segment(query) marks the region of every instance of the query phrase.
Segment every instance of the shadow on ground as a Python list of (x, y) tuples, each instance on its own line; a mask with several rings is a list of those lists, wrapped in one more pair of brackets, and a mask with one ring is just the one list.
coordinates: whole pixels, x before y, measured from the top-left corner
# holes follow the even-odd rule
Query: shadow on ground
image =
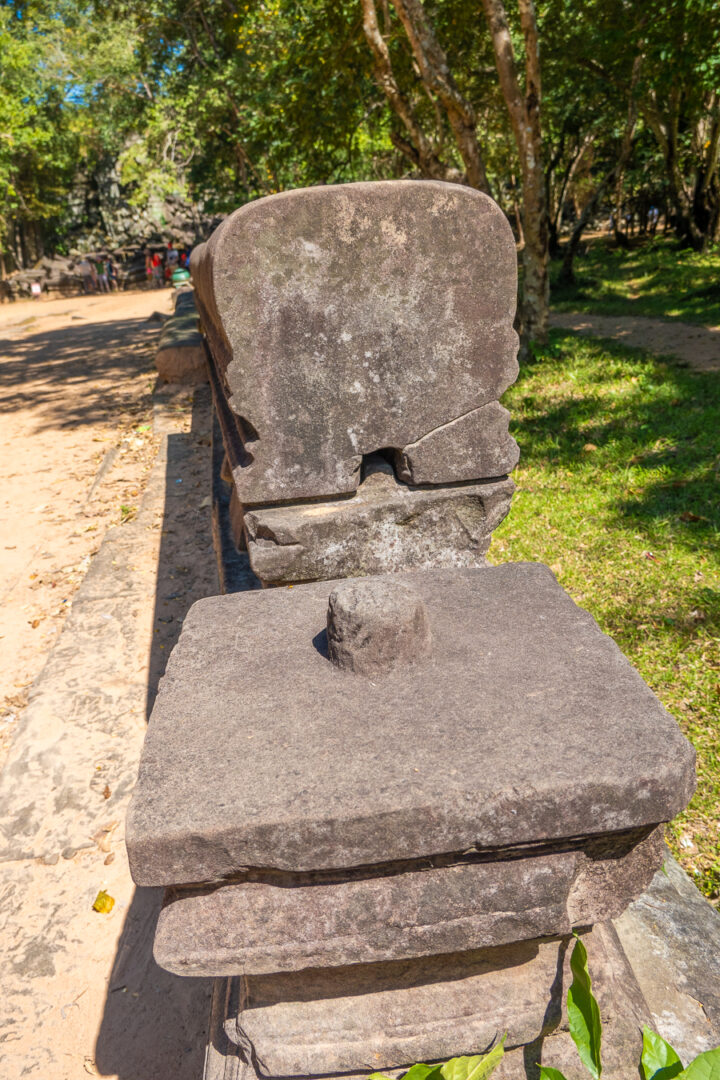
[[(653, 521), (672, 521), (677, 542), (697, 550), (714, 541), (720, 528), (720, 377), (715, 372), (701, 373), (607, 341), (587, 343), (589, 361), (581, 375), (586, 391), (533, 395), (533, 380), (541, 365), (561, 383), (571, 386), (580, 363), (574, 335), (554, 332), (548, 352), (522, 369), (517, 385), (508, 396), (514, 415), (512, 430), (522, 449), (521, 464), (537, 462), (576, 472), (586, 472), (592, 485), (603, 485), (603, 473), (611, 483), (632, 467), (633, 472), (621, 489), (625, 494), (613, 504), (612, 515), (617, 525), (639, 527)], [(622, 384), (625, 392), (609, 396), (608, 383)], [(592, 457), (585, 450), (592, 446)]]
[[(39, 413), (38, 432), (48, 428), (80, 428), (85, 424), (93, 424), (126, 410), (129, 402), (138, 396), (128, 384), (135, 376), (150, 375), (150, 347), (157, 342), (159, 322), (148, 319), (125, 319), (114, 321), (89, 323), (37, 333), (19, 339), (0, 341), (0, 384), (4, 405), (9, 410), (17, 410), (32, 405)], [(77, 398), (74, 407), (68, 402), (68, 387), (77, 386)], [(92, 375), (93, 385), (88, 391), (88, 375)]]
[[(116, 1076), (123, 1080), (198, 1080), (202, 1075), (212, 980), (176, 977), (159, 968), (152, 956), (155, 927), (162, 902), (163, 889), (137, 887), (129, 907), (109, 981), (105, 1010), (95, 1050), (95, 1063), (100, 1075)], [(212, 406), (208, 387), (182, 394), (160, 391), (156, 395), (156, 421), (159, 409), (169, 415), (193, 397), (191, 430), (186, 434), (168, 433), (161, 533), (147, 699), (149, 716), (169, 654), (179, 636), (185, 614), (198, 598), (219, 593), (211, 524), (211, 452)]]

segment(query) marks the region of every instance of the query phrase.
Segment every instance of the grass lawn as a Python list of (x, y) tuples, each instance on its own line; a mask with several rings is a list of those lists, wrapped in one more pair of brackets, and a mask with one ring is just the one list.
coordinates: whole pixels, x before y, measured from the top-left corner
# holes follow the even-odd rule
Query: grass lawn
[(573, 598), (611, 635), (678, 721), (697, 749), (698, 789), (689, 807), (667, 830), (673, 852), (709, 898), (720, 898), (720, 448), (720, 376), (696, 373), (619, 345), (553, 332), (550, 343), (502, 399), (513, 414), (513, 431), (523, 454), (514, 476), (518, 488), (510, 515), (495, 534), (490, 554), (491, 561), (530, 560), (547, 562)]
[(587, 253), (577, 258), (575, 264), (576, 286), (562, 288), (556, 283), (561, 263), (555, 262), (551, 265), (552, 307), (559, 311), (575, 311), (611, 315), (639, 315), (676, 318), (709, 326), (720, 324), (720, 251), (701, 255), (686, 249), (679, 249), (676, 240), (657, 238), (628, 251), (616, 248), (606, 239), (597, 239), (590, 242)]

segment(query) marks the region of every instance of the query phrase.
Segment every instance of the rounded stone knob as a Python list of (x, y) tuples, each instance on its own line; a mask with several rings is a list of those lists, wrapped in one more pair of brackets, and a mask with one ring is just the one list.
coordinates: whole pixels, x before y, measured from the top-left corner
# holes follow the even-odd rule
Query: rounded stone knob
[(328, 656), (336, 666), (362, 674), (374, 674), (412, 663), (430, 654), (432, 639), (425, 605), (415, 591), (403, 582), (370, 578), (366, 579), (350, 579), (337, 586), (330, 595), (327, 617)]

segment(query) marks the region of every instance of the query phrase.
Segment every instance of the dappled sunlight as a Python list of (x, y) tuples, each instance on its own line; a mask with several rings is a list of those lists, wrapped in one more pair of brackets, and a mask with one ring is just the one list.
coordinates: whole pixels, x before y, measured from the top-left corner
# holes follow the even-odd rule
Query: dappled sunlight
[[(552, 301), (557, 310), (595, 312), (607, 315), (648, 315), (664, 318), (676, 318), (709, 326), (720, 324), (720, 287), (718, 283), (720, 256), (716, 253), (698, 253), (680, 247), (676, 240), (658, 237), (637, 247), (631, 252), (613, 246), (610, 239), (599, 239), (589, 244), (587, 252), (575, 264), (575, 285), (562, 287), (556, 279), (552, 292)], [(553, 267), (553, 278), (557, 279), (559, 264)]]
[(718, 835), (720, 735), (715, 718), (720, 700), (720, 452), (720, 375), (694, 372), (621, 346), (554, 332), (550, 346), (540, 352), (535, 362), (524, 366), (517, 384), (502, 398), (513, 417), (511, 429), (521, 448), (521, 462), (514, 475), (518, 488), (510, 514), (496, 532), (490, 552), (492, 562), (527, 559), (548, 563), (574, 599), (591, 613), (620, 646), (693, 741), (698, 752), (699, 791), (674, 826), (675, 836), (694, 836), (692, 851), (678, 842), (673, 851), (709, 896), (720, 896), (720, 839)]

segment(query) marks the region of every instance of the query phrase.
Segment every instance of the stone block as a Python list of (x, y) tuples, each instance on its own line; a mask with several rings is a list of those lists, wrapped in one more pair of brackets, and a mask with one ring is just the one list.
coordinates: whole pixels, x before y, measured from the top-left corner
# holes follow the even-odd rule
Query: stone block
[(239, 422), (246, 456), (234, 474), (240, 500), (244, 505), (332, 496), (357, 490), (363, 457), (385, 447), (400, 450), (455, 420), (496, 400), (517, 376), (517, 337), (513, 328), (517, 288), (515, 243), (507, 219), (489, 197), (471, 188), (433, 181), (382, 181), (290, 191), (252, 202), (234, 212), (192, 256), (192, 273), (204, 325), (229, 403)]
[(156, 367), (161, 378), (166, 382), (199, 385), (209, 381), (208, 367), (202, 336), (197, 328), (197, 315), (194, 306), (168, 318), (161, 335), (155, 359)]
[(427, 657), (431, 653), (432, 639), (425, 605), (408, 583), (385, 578), (350, 579), (336, 586), (329, 597), (327, 619), (328, 656), (337, 667), (363, 674), (377, 674)]
[[(417, 960), (410, 963), (364, 964), (328, 972), (316, 971), (299, 975), (233, 979), (228, 989), (222, 1033), (245, 1060), (254, 1062), (250, 1077), (342, 1075), (367, 1077), (369, 1071), (403, 1069), (416, 1061), (443, 1060), (453, 1056), (484, 1052), (505, 1033), (507, 1056), (496, 1076), (526, 1080), (526, 1065), (570, 1066), (567, 1076), (580, 1079), (582, 1068), (567, 1033), (566, 994), (572, 978), (568, 965), (573, 942), (565, 937)], [(641, 1028), (650, 1015), (612, 926), (602, 923), (583, 936), (604, 1024), (603, 1054), (607, 1069), (619, 1080), (636, 1077), (642, 1043)]]
[(276, 507), (257, 507), (246, 511), (244, 517), (250, 561), (254, 572), (264, 583), (277, 584), (450, 566), (469, 567), (483, 566), (493, 531), (509, 512), (514, 485), (509, 479), (448, 487), (415, 489), (396, 481), (391, 465), (376, 456), (372, 458), (365, 478), (354, 497)]
[(585, 926), (620, 914), (648, 885), (662, 859), (662, 838), (658, 829), (644, 840), (630, 833), (570, 850), (485, 862), (474, 861), (378, 875), (327, 882), (321, 877), (269, 876), (203, 889), (168, 889), (156, 933), (154, 951), (157, 964), (175, 974), (216, 977), (241, 972), (252, 975), (400, 959), (496, 946), (543, 936), (568, 934), (573, 926)]
[(229, 508), (229, 524), (232, 537), (235, 547), (239, 551), (245, 551), (247, 547), (244, 528), (244, 510), (238, 499), (236, 490), (233, 485), (230, 491)]
[(192, 311), (197, 319), (197, 312), (194, 289), (189, 284), (180, 288), (176, 289), (173, 295), (173, 305), (176, 314)]
[(431, 657), (376, 678), (338, 669), (326, 656), (327, 583), (208, 598), (191, 607), (161, 685), (149, 726), (127, 824), (127, 843), (133, 877), (141, 885), (213, 882), (255, 866), (293, 872), (359, 867), (449, 853), (522, 851), (542, 842), (594, 837), (668, 821), (686, 804), (694, 787), (694, 751), (673, 720), (610, 638), (567, 596), (546, 566), (520, 563), (477, 569), (416, 572), (403, 576), (425, 603), (433, 640)]
[(432, 431), (417, 442), (409, 445), (397, 456), (396, 467), (399, 478), (411, 484), (440, 484), (484, 478), (498, 478), (510, 473), (518, 463), (520, 454), (519, 447), (508, 431), (510, 413), (498, 402), (492, 402)]

